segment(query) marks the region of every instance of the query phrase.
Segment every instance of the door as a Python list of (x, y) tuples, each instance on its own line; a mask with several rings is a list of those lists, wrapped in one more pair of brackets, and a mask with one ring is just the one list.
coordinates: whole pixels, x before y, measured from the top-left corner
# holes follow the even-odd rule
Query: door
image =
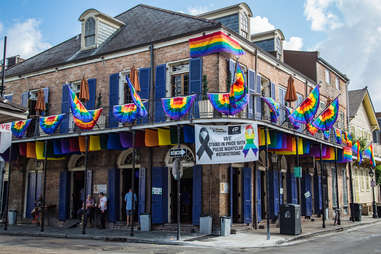
[(199, 225), (200, 223), (200, 218), (202, 206), (202, 166), (198, 165), (197, 165), (193, 167), (193, 181), (192, 210), (192, 224), (195, 225)]
[(246, 167), (244, 168), (243, 169), (243, 207), (244, 223), (248, 224), (252, 222), (251, 205), (251, 174), (251, 168)]
[(270, 208), (270, 215), (273, 220), (274, 220), (277, 218), (279, 211), (279, 171), (274, 170), (270, 170), (272, 171), (269, 171), (270, 181), (269, 179), (270, 185), (270, 201), (271, 199)]
[(259, 223), (262, 219), (262, 215), (261, 198), (261, 172), (260, 170), (256, 170), (256, 193), (257, 211), (257, 220)]
[(315, 214), (320, 214), (322, 209), (322, 197), (321, 180), (321, 176), (319, 175), (315, 175), (314, 178), (314, 191), (315, 209)]
[(311, 176), (308, 174), (304, 174), (302, 180), (302, 216), (305, 216), (310, 217), (312, 214), (312, 204), (311, 185)]
[(163, 224), (168, 222), (168, 190), (167, 192), (168, 184), (168, 168), (164, 167), (153, 167), (152, 170), (152, 224)]
[(297, 190), (296, 179), (294, 173), (287, 172), (287, 198), (288, 202), (294, 204), (298, 204)]
[(27, 195), (26, 214), (26, 218), (32, 218), (31, 211), (35, 208), (35, 204), (38, 199), (42, 199), (42, 173), (40, 172), (29, 172), (28, 175), (28, 186)]

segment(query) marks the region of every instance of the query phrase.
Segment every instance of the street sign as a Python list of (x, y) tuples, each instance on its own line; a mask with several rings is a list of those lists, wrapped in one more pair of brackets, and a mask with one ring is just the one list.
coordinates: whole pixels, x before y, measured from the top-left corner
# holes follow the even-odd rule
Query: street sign
[(176, 158), (173, 163), (172, 170), (172, 174), (175, 180), (179, 180), (180, 177), (180, 180), (183, 174), (183, 167), (181, 162), (179, 158)]
[(174, 148), (170, 149), (170, 157), (173, 158), (181, 158), (186, 154), (186, 150), (182, 148)]

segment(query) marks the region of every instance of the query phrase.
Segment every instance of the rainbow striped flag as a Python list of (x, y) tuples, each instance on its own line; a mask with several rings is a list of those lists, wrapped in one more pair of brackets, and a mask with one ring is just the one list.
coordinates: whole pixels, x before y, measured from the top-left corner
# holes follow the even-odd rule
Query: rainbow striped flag
[(181, 119), (184, 116), (190, 111), (196, 98), (196, 94), (192, 94), (194, 95), (185, 96), (181, 96), (169, 98), (162, 98), (162, 106), (164, 111), (166, 115), (172, 119), (177, 120)]
[(352, 149), (349, 147), (344, 147), (343, 150), (343, 161), (345, 162), (352, 161)]
[(318, 131), (318, 129), (309, 123), (307, 123), (306, 126), (307, 131), (312, 135), (315, 135)]
[(119, 122), (124, 123), (130, 123), (134, 122), (137, 118), (138, 114), (137, 107), (134, 103), (130, 103), (122, 105), (117, 105), (113, 106), (113, 114), (114, 116)]
[(11, 126), (11, 130), (13, 135), (18, 138), (22, 138), (25, 134), (28, 127), (31, 122), (31, 119), (26, 119), (28, 120), (22, 120), (14, 122), (12, 122)]
[(352, 147), (353, 154), (354, 152), (357, 156), (357, 161), (360, 161), (360, 145), (359, 140), (357, 140)]
[(338, 144), (342, 144), (342, 137), (341, 130), (337, 128), (335, 128), (335, 135), (336, 141)]
[(313, 125), (320, 130), (325, 131), (329, 130), (334, 124), (336, 121), (338, 116), (339, 108), (339, 102), (337, 97), (326, 109), (325, 111), (320, 114), (320, 116), (313, 121)]
[(221, 31), (219, 31), (210, 34), (195, 38), (189, 40), (190, 54), (191, 58), (195, 58), (215, 53), (222, 52), (230, 53), (236, 55), (243, 55), (244, 52), (238, 42), (233, 39)]
[(44, 117), (40, 117), (40, 121), (39, 121), (41, 129), (47, 134), (51, 134), (55, 133), (56, 130), (62, 121), (64, 117), (64, 114), (58, 114), (60, 115), (55, 115)]
[(376, 167), (375, 157), (374, 156), (374, 152), (372, 144), (370, 144), (368, 148), (364, 150), (364, 153), (369, 159), (372, 167)]
[(271, 97), (262, 97), (263, 101), (269, 106), (271, 118), (271, 122), (276, 123), (280, 114), (279, 107), (279, 103), (275, 102)]
[(230, 98), (230, 102), (231, 106), (236, 107), (236, 102), (238, 102), (244, 97), (247, 92), (246, 88), (246, 84), (243, 71), (242, 70), (239, 63), (237, 63), (237, 65), (235, 75), (235, 81), (230, 88), (230, 95), (229, 93)]
[(290, 121), (293, 121), (305, 124), (309, 123), (314, 117), (319, 107), (320, 101), (320, 97), (319, 86), (316, 86), (311, 92), (305, 100), (292, 112), (289, 116)]
[(100, 108), (95, 110), (91, 110), (87, 111), (91, 114), (92, 118), (92, 120), (88, 122), (85, 122), (80, 119), (73, 116), (73, 120), (76, 125), (81, 129), (87, 130), (91, 130), (96, 124), (100, 116), (102, 111), (103, 111), (103, 108)]

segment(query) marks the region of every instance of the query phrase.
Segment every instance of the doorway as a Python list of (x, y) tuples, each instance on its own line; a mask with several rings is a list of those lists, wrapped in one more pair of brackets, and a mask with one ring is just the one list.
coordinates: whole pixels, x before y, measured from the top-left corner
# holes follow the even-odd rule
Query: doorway
[[(123, 169), (121, 173), (122, 175), (122, 186), (121, 195), (122, 205), (121, 207), (122, 221), (126, 221), (126, 203), (124, 198), (125, 198), (126, 193), (128, 193), (129, 189), (132, 188), (132, 184), (131, 177), (132, 168), (130, 169)], [(134, 178), (134, 192), (136, 196), (135, 205), (139, 204), (139, 194), (138, 196), (139, 190), (139, 169), (135, 167)], [(138, 221), (138, 217), (137, 206), (135, 206), (134, 217), (134, 221)]]
[(42, 172), (36, 171), (30, 171), (28, 172), (27, 181), (27, 186), (28, 184), (27, 193), (26, 216), (26, 218), (32, 218), (32, 212), (38, 200), (41, 199), (42, 191)]
[(71, 195), (72, 199), (71, 210), (71, 217), (74, 219), (78, 218), (78, 211), (81, 209), (83, 201), (85, 200), (84, 183), (84, 171), (73, 171), (75, 172), (71, 172), (72, 176), (72, 191)]
[[(183, 168), (183, 175), (180, 181), (180, 203), (181, 219), (181, 223), (186, 224), (192, 224), (192, 215), (193, 197), (192, 193), (193, 185), (193, 168)], [(171, 211), (171, 223), (177, 223), (177, 209), (178, 205), (177, 198), (177, 182), (174, 178), (171, 171), (171, 191), (170, 193), (171, 203), (170, 207)]]

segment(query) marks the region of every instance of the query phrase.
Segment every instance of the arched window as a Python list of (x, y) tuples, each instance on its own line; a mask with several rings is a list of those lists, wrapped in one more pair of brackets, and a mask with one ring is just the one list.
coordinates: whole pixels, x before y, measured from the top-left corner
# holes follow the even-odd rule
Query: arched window
[(91, 46), (95, 44), (95, 19), (91, 17), (87, 19), (85, 23), (85, 47), (87, 47)]

